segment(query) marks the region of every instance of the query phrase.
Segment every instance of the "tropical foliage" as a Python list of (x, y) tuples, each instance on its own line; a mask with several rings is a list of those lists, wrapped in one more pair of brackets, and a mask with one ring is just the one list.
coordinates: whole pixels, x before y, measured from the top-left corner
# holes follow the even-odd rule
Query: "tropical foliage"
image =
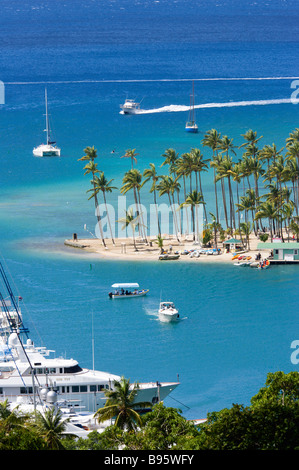
[[(153, 162), (142, 172), (138, 170), (136, 149), (128, 149), (122, 158), (130, 159), (131, 167), (124, 175), (120, 190), (121, 194), (133, 193), (136, 217), (140, 216), (140, 223), (135, 226), (134, 232), (138, 230), (140, 239), (147, 243), (147, 223), (141, 210), (143, 189), (148, 187), (156, 207), (157, 235), (161, 236), (161, 223), (157, 208), (160, 198), (166, 197), (172, 214), (173, 232), (178, 240), (191, 229), (194, 240), (198, 235), (199, 218), (198, 207), (202, 207), (204, 230), (212, 227), (215, 244), (220, 233), (240, 234), (248, 244), (251, 231), (257, 236), (262, 233), (268, 233), (271, 241), (275, 235), (282, 237), (299, 236), (299, 129), (296, 129), (287, 136), (284, 148), (277, 148), (275, 144), (261, 146), (263, 137), (251, 129), (241, 136), (244, 141), (237, 147), (229, 136), (223, 135), (215, 129), (207, 131), (201, 141), (202, 148), (194, 148), (180, 155), (175, 149), (169, 148), (164, 151), (160, 167), (164, 171), (161, 175)], [(99, 170), (95, 161), (98, 152), (92, 147), (86, 147), (84, 156), (80, 160), (85, 162), (85, 174), (92, 174), (90, 193), (97, 207), (100, 192), (106, 205), (106, 195), (117, 188), (111, 185), (113, 180), (107, 180), (103, 172)], [(212, 170), (213, 198), (208, 183), (211, 179), (209, 175), (203, 178), (203, 174)], [(103, 244), (105, 244), (101, 222), (101, 216), (97, 214), (99, 227)], [(183, 213), (186, 219), (183, 225)], [(112, 239), (112, 229), (109, 225)]]

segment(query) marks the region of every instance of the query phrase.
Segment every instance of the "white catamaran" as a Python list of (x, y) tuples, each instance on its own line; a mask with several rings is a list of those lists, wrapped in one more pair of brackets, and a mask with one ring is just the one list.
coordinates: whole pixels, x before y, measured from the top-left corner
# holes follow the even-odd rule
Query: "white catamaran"
[(46, 135), (46, 139), (47, 143), (46, 144), (42, 144), (37, 147), (34, 148), (33, 151), (34, 156), (41, 157), (52, 157), (56, 156), (60, 157), (60, 155), (61, 149), (56, 146), (56, 142), (51, 141), (50, 137), (50, 133), (49, 118), (48, 112), (47, 93), (47, 89), (45, 89), (45, 96), (46, 118), (46, 130), (45, 128)]
[(190, 95), (190, 103), (189, 118), (187, 123), (186, 124), (185, 128), (186, 132), (193, 133), (197, 133), (198, 131), (198, 127), (195, 121), (195, 117), (194, 98), (194, 82), (193, 80), (192, 89), (192, 95)]

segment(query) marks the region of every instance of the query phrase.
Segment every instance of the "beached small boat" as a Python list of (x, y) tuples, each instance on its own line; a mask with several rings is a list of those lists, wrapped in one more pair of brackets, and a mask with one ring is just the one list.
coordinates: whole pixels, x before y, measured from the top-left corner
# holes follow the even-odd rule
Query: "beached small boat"
[(175, 260), (179, 259), (180, 255), (178, 254), (164, 254), (159, 256), (159, 260)]
[(114, 290), (114, 292), (109, 292), (109, 297), (112, 299), (120, 299), (135, 298), (144, 296), (150, 291), (147, 289), (140, 289), (139, 284), (137, 283), (116, 283), (111, 286)]
[(120, 107), (122, 110), (124, 114), (136, 114), (140, 109), (140, 103), (135, 102), (135, 101), (130, 99), (126, 99), (124, 104), (120, 105)]
[(197, 133), (198, 131), (198, 127), (195, 121), (195, 117), (194, 100), (194, 83), (193, 81), (192, 88), (192, 95), (190, 95), (190, 103), (189, 118), (187, 123), (186, 124), (185, 128), (186, 132), (193, 133)]
[(263, 260), (265, 261), (261, 261), (258, 266), (257, 269), (263, 270), (261, 269), (268, 269), (270, 266), (270, 261), (268, 260)]
[(169, 302), (160, 302), (160, 305), (158, 313), (159, 315), (159, 320), (163, 322), (173, 322), (178, 320), (179, 318), (179, 313), (175, 306), (173, 302), (167, 301)]
[(46, 144), (42, 144), (37, 147), (34, 148), (33, 151), (34, 156), (39, 157), (60, 157), (60, 154), (61, 150), (56, 146), (56, 142), (52, 141), (51, 142), (50, 133), (50, 129), (48, 113), (47, 92), (47, 90), (45, 90), (45, 96), (46, 118), (46, 130), (45, 128), (46, 135), (46, 139), (47, 143)]

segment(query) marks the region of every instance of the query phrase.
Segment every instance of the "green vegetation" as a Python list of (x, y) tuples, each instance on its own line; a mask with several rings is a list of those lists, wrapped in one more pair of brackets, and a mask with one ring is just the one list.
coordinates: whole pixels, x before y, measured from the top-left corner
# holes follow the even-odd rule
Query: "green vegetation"
[[(248, 245), (249, 235), (252, 231), (257, 236), (263, 233), (268, 233), (272, 241), (274, 234), (281, 237), (293, 235), (299, 238), (299, 128), (289, 134), (284, 148), (277, 149), (275, 144), (261, 146), (262, 136), (258, 137), (255, 131), (249, 130), (242, 136), (245, 142), (238, 147), (233, 144), (233, 139), (213, 129), (207, 131), (201, 142), (203, 149), (194, 148), (180, 156), (175, 149), (169, 148), (164, 151), (161, 168), (168, 167), (168, 174), (158, 175), (156, 167), (152, 162), (142, 173), (133, 165), (137, 165), (136, 149), (129, 149), (122, 158), (130, 158), (131, 168), (125, 173), (120, 191), (123, 195), (132, 190), (134, 196), (136, 217), (140, 215), (140, 222), (137, 226), (140, 238), (147, 242), (145, 226), (141, 210), (141, 190), (149, 181), (151, 185), (149, 190), (153, 195), (153, 203), (157, 205), (157, 196), (161, 198), (166, 196), (172, 209), (174, 230), (178, 239), (182, 231), (182, 212), (191, 206), (193, 235), (198, 224), (197, 207), (202, 203), (205, 229), (210, 224), (214, 224), (214, 238), (217, 225), (216, 233), (244, 234)], [(92, 147), (86, 147), (84, 156), (79, 160), (87, 162), (84, 168), (86, 174), (92, 174), (90, 198), (94, 198), (96, 207), (98, 202), (97, 195), (101, 190), (106, 205), (105, 194), (117, 188), (111, 186), (112, 180), (107, 181), (103, 173), (99, 171), (95, 162), (97, 151)], [(202, 174), (213, 168), (214, 195), (215, 208), (207, 206), (202, 184)], [(162, 235), (157, 211), (158, 235)], [(223, 220), (220, 226), (220, 205), (223, 210)], [(102, 237), (101, 221), (98, 214), (99, 229)], [(215, 214), (210, 220), (208, 209)], [(188, 214), (186, 210), (186, 221), (188, 226)], [(204, 156), (210, 150), (212, 155)], [(175, 211), (174, 204), (180, 209)], [(102, 236), (103, 245), (106, 242)]]
[(65, 435), (65, 424), (60, 413), (52, 409), (44, 415), (38, 413), (31, 415), (22, 413), (17, 409), (11, 411), (7, 401), (0, 403), (0, 450), (7, 450), (138, 450), (286, 450), (299, 450), (299, 373), (295, 371), (286, 374), (281, 371), (268, 374), (265, 384), (251, 400), (250, 406), (235, 404), (230, 408), (208, 414), (207, 420), (199, 425), (184, 418), (179, 410), (159, 403), (153, 407), (152, 411), (142, 415), (136, 413), (136, 407), (142, 405), (148, 407), (149, 403), (133, 404), (138, 384), (129, 389), (130, 381), (123, 378), (115, 384), (115, 390), (106, 390), (107, 400), (106, 405), (95, 414), (100, 421), (114, 418), (114, 424), (106, 428), (104, 432), (91, 431), (86, 439)]

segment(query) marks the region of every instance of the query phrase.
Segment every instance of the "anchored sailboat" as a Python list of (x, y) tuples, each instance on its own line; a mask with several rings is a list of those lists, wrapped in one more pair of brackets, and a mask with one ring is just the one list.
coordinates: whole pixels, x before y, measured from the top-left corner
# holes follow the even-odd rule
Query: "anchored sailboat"
[(45, 130), (47, 138), (47, 142), (46, 144), (42, 144), (39, 146), (33, 149), (33, 154), (38, 157), (55, 156), (60, 156), (60, 149), (56, 146), (56, 142), (51, 141), (50, 136), (50, 132), (49, 119), (48, 112), (47, 93), (47, 89), (45, 89), (45, 96), (46, 118), (46, 128)]
[(190, 102), (189, 119), (187, 123), (186, 124), (185, 129), (187, 132), (196, 133), (198, 132), (198, 127), (195, 121), (195, 117), (194, 100), (194, 80), (192, 83), (192, 95), (190, 95)]

